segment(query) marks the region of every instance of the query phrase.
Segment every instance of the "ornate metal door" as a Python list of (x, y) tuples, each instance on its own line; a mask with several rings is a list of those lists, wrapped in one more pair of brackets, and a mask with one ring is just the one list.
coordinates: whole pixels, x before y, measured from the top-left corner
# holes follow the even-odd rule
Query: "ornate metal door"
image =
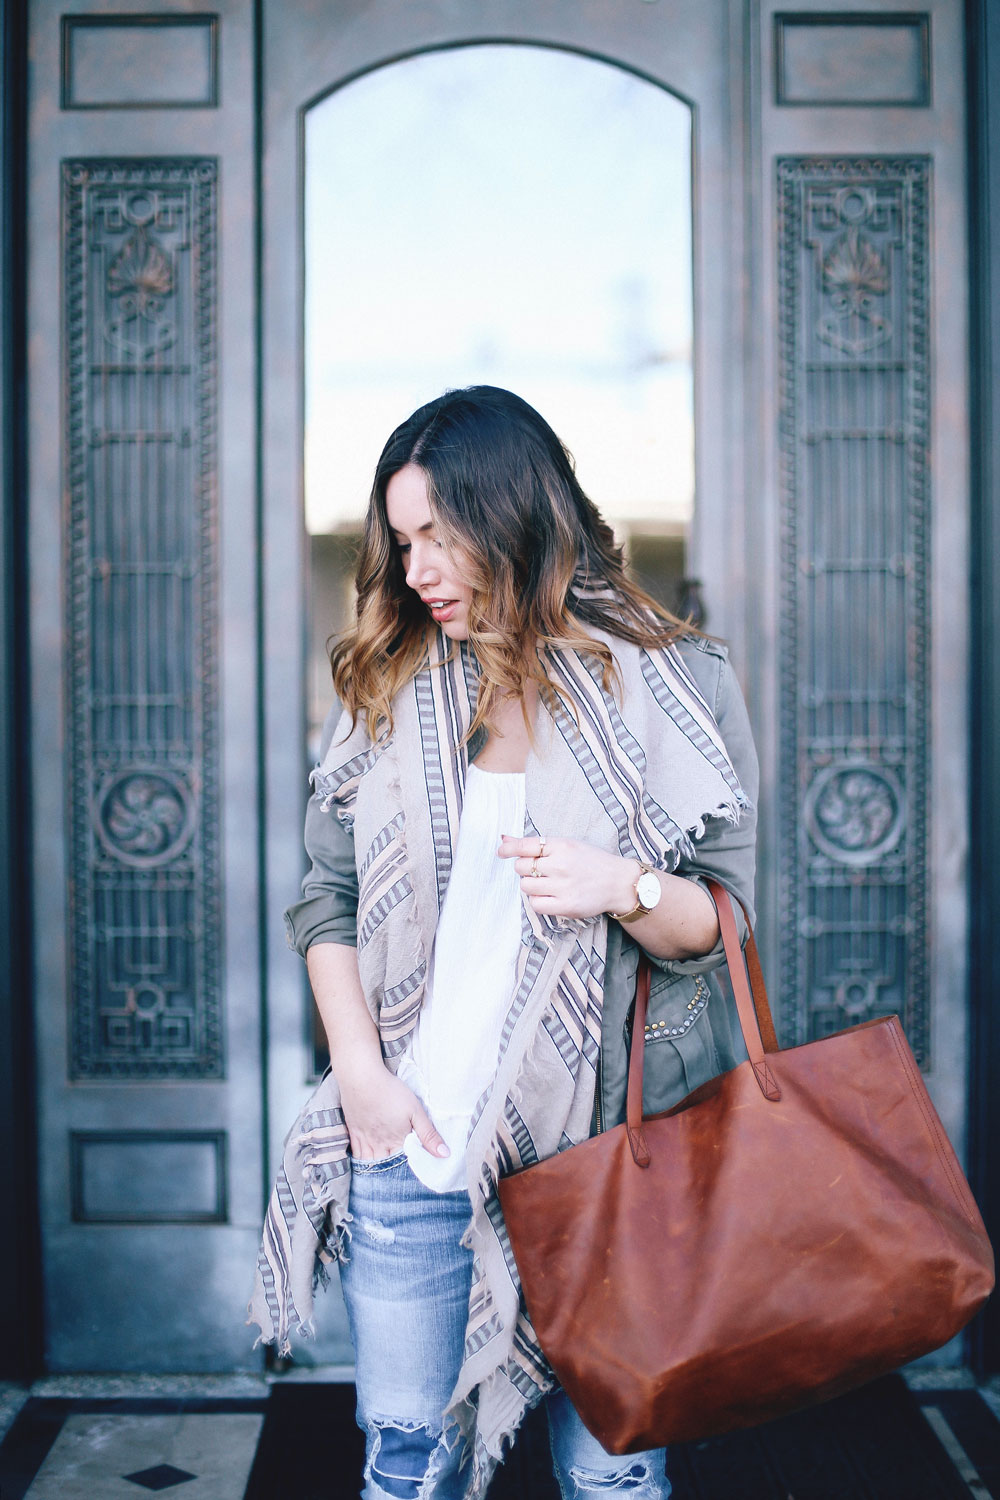
[(899, 1012), (952, 1138), (963, 1149), (967, 1110), (966, 854), (968, 845), (968, 326), (963, 18), (960, 5), (940, 2), (906, 13), (878, 5), (860, 13), (762, 8), (760, 42), (765, 81), (761, 94), (762, 275), (765, 473), (774, 505), (768, 532), (775, 568), (773, 680), (762, 725), (778, 776), (766, 787), (775, 831), (767, 874), (768, 903), (778, 919), (783, 1032), (789, 1041), (802, 1040), (891, 1011)]
[[(344, 0), (304, 6), (225, 0), (210, 13), (31, 0), (30, 379), (35, 958), (48, 1362), (55, 1369), (220, 1369), (255, 1363), (243, 1317), (266, 1181), (315, 1065), (302, 965), (286, 949), (280, 915), (300, 879), (305, 767), (307, 592), (303, 537), (303, 145), (310, 108), (331, 92), (402, 58), (466, 44), (511, 43), (583, 54), (669, 90), (690, 109), (696, 503), (687, 571), (700, 577), (713, 629), (728, 639), (746, 685), (764, 768), (759, 910), (788, 1040), (892, 1008), (902, 1011), (952, 1135), (964, 1136), (967, 558), (964, 78), (961, 0), (928, 0), (914, 12), (872, 0), (863, 13), (805, 0), (791, 13), (770, 0), (506, 0), (367, 6)], [(312, 1360), (343, 1365), (350, 1355), (337, 1298), (327, 1299)]]
[(128, 13), (113, 4), (64, 15), (66, 7), (40, 0), (31, 5), (30, 289), (32, 644), (37, 1019), (47, 1359), (52, 1369), (209, 1369), (257, 1366), (243, 1320), (262, 1194), (256, 655), (252, 10), (247, 3), (224, 4), (213, 13)]

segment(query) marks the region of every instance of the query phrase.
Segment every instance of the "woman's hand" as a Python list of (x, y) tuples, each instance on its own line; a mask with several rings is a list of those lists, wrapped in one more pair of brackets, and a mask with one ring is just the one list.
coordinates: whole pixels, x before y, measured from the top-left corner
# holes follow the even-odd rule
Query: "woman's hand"
[(321, 940), (308, 947), (306, 961), (312, 987), (328, 1039), (332, 1066), (339, 1088), (353, 1155), (362, 1161), (396, 1155), (411, 1129), (431, 1155), (448, 1156), (450, 1151), (431, 1122), (420, 1101), (407, 1086), (384, 1066), (377, 1027), (367, 1008), (360, 980), (355, 947)]
[(628, 911), (635, 903), (634, 884), (640, 872), (638, 861), (623, 859), (584, 841), (558, 838), (545, 839), (543, 852), (540, 856), (538, 837), (520, 838), (503, 835), (498, 853), (501, 858), (513, 858), (522, 889), (534, 909), (544, 915), (587, 919), (611, 910)]
[[(523, 893), (534, 910), (549, 917), (591, 918), (603, 913), (630, 912), (635, 905), (635, 887), (641, 868), (638, 860), (619, 857), (584, 841), (546, 837), (540, 853), (540, 837), (518, 838), (504, 834), (498, 852), (500, 858), (513, 858)], [(655, 958), (685, 960), (709, 953), (719, 940), (719, 926), (714, 904), (705, 890), (693, 880), (659, 871), (654, 872), (662, 888), (662, 898), (647, 914), (634, 918), (627, 925), (630, 935)]]
[(407, 1135), (413, 1131), (427, 1151), (436, 1156), (448, 1156), (450, 1152), (416, 1095), (379, 1060), (338, 1072), (337, 1077), (345, 1120), (350, 1138), (352, 1156), (360, 1160), (380, 1159), (398, 1154)]

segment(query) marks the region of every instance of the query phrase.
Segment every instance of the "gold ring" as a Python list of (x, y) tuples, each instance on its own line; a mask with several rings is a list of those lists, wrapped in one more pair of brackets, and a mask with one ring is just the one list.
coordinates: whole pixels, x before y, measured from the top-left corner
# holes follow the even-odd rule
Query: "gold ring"
[(539, 878), (539, 873), (537, 867), (537, 856), (533, 858), (532, 867), (530, 873), (533, 878)]
[(536, 857), (537, 858), (543, 857), (545, 845), (547, 841), (545, 836), (539, 835), (540, 848)]

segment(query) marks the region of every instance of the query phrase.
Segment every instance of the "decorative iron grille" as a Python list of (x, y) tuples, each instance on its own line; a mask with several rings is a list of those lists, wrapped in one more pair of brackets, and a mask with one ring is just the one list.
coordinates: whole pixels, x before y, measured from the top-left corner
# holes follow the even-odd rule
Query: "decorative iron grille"
[(922, 156), (889, 159), (789, 158), (778, 162), (780, 258), (780, 429), (782, 546), (781, 717), (781, 836), (783, 1040), (801, 1042), (890, 1011), (899, 1012), (920, 1064), (929, 1066), (926, 876), (928, 754), (928, 202), (929, 162)]
[(71, 850), (72, 1077), (213, 1077), (222, 1075), (218, 757), (215, 327), (216, 162), (168, 158), (152, 160), (75, 160), (62, 164), (66, 360), (68, 725), (67, 770)]

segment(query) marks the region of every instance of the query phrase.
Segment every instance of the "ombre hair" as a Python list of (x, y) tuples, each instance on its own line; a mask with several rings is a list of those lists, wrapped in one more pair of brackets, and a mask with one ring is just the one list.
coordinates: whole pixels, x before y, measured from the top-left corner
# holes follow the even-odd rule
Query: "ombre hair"
[(566, 694), (546, 675), (544, 649), (573, 649), (599, 662), (606, 692), (618, 683), (613, 653), (593, 630), (645, 647), (660, 647), (691, 630), (630, 580), (611, 529), (578, 484), (571, 456), (543, 418), (527, 402), (500, 387), (474, 386), (450, 391), (416, 410), (388, 439), (377, 466), (356, 572), (357, 622), (333, 645), (331, 660), (335, 690), (355, 722), (364, 713), (372, 740), (391, 731), (393, 698), (428, 662), (428, 648), (437, 630), (425, 606), (405, 581), (405, 569), (387, 517), (386, 492), (390, 479), (408, 464), (418, 465), (426, 477), (430, 509), (442, 544), (451, 552), (472, 590), (467, 635), (481, 671), (479, 697), (470, 732), (488, 724), (502, 695), (523, 695), (526, 682), (533, 679), (547, 704)]

